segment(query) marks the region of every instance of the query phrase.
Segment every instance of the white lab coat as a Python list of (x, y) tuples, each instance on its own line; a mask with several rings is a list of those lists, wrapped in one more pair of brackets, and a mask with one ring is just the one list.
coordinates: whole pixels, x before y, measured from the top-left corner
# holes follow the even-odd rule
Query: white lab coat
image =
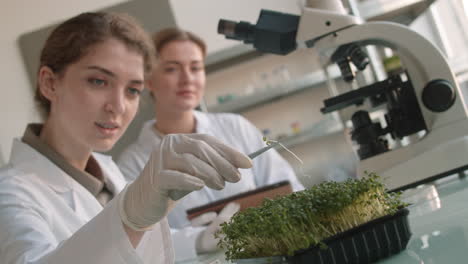
[[(134, 263), (174, 263), (172, 244), (169, 228), (166, 220), (161, 221), (153, 231), (146, 233), (135, 251), (132, 246), (123, 228), (118, 212), (117, 199), (113, 200), (103, 208), (92, 194), (48, 159), (26, 144), (17, 139), (13, 143), (10, 163), (0, 170), (0, 263), (5, 264), (66, 264), (97, 263), (101, 264)], [(93, 154), (108, 180), (110, 189), (115, 193), (119, 193), (127, 183), (111, 158), (100, 154)]]
[[(190, 224), (186, 216), (186, 210), (195, 207), (246, 191), (252, 190), (258, 187), (279, 182), (283, 180), (289, 180), (295, 191), (303, 189), (290, 165), (280, 155), (277, 151), (272, 149), (259, 156), (253, 160), (253, 167), (249, 169), (241, 169), (242, 179), (237, 183), (227, 183), (223, 190), (218, 191), (206, 187), (199, 191), (195, 191), (184, 197), (168, 215), (169, 226), (174, 229), (185, 232), (185, 236), (180, 234), (173, 236), (176, 258), (181, 254), (182, 247), (186, 251), (190, 248), (194, 249), (196, 234), (201, 230), (189, 228)], [(227, 113), (206, 113), (195, 111), (196, 125), (196, 132), (211, 135), (228, 145), (246, 154), (253, 152), (265, 146), (261, 132), (252, 124), (240, 115)], [(157, 147), (161, 139), (154, 131), (155, 119), (145, 123), (137, 141), (128, 147), (120, 156), (118, 164), (123, 174), (128, 180), (132, 180), (139, 175), (147, 161), (151, 152)]]

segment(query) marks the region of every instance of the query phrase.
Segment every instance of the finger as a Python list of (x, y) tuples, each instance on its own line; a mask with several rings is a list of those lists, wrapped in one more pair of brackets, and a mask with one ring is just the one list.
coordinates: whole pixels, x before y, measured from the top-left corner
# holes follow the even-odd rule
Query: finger
[[(230, 182), (237, 182), (240, 180), (241, 176), (238, 170), (227, 160), (217, 151), (210, 146), (207, 142), (188, 137), (185, 139), (188, 144), (184, 144), (184, 148), (189, 150), (191, 154), (200, 160), (212, 167), (217, 171), (217, 174), (221, 175), (223, 180)], [(178, 154), (183, 156), (185, 155), (189, 155), (189, 153), (183, 151), (181, 152), (185, 154)], [(183, 149), (177, 149), (180, 151)]]
[(177, 201), (189, 194), (192, 191), (178, 190), (169, 190), (168, 195), (173, 201)]
[(193, 191), (202, 189), (205, 185), (203, 181), (198, 178), (182, 172), (173, 170), (164, 170), (160, 172), (161, 179), (166, 179), (160, 182), (162, 189), (169, 190), (178, 190)]
[(200, 140), (205, 142), (217, 151), (222, 156), (226, 159), (234, 166), (237, 168), (252, 168), (252, 161), (249, 157), (233, 148), (223, 143), (219, 140), (212, 136), (204, 134), (194, 134), (190, 136), (195, 139)]
[(212, 228), (219, 229), (221, 224), (230, 220), (232, 216), (240, 210), (240, 204), (233, 202), (231, 202), (226, 205), (220, 212), (216, 218), (217, 219), (214, 219), (210, 225)]
[(204, 181), (206, 186), (213, 189), (220, 190), (225, 187), (225, 178), (220, 174), (224, 171), (218, 169), (210, 164), (189, 153), (182, 154), (186, 160), (185, 164), (192, 167), (195, 172), (194, 176), (198, 177)]
[(229, 219), (236, 213), (240, 210), (240, 205), (239, 203), (231, 202), (232, 203), (228, 203), (220, 212), (218, 217), (222, 218), (223, 219)]
[(210, 223), (217, 217), (217, 213), (213, 211), (212, 212), (208, 212), (198, 216), (194, 218), (190, 221), (192, 227), (197, 227), (206, 225)]
[(225, 179), (220, 175), (216, 169), (202, 160), (190, 153), (184, 153), (167, 161), (167, 168), (170, 169), (179, 171), (193, 176), (203, 181), (206, 186), (212, 189), (219, 190), (223, 189), (225, 185)]

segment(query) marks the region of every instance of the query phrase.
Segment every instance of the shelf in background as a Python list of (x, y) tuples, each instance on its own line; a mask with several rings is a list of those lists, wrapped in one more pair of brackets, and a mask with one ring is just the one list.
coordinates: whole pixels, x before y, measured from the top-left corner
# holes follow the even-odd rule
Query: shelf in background
[[(263, 90), (247, 95), (239, 96), (234, 98), (229, 101), (223, 103), (207, 106), (207, 110), (210, 112), (229, 112), (238, 113), (247, 110), (248, 108), (271, 102), (281, 97), (291, 95), (304, 90), (312, 88), (325, 83), (326, 79), (325, 75), (321, 70), (307, 75), (302, 78), (296, 80), (292, 80), (287, 84), (279, 85), (275, 87), (262, 89)], [(330, 72), (330, 77), (334, 79), (342, 76), (337, 68), (333, 68)]]
[(255, 59), (264, 55), (265, 54), (254, 49), (252, 45), (242, 44), (238, 44), (231, 47), (209, 54), (206, 59), (205, 62), (206, 65), (205, 70), (207, 74), (230, 67), (237, 64), (240, 64), (247, 61)]
[[(316, 123), (312, 126), (296, 134), (288, 136), (279, 140), (286, 148), (290, 148), (308, 141), (324, 136), (341, 131), (345, 128), (342, 123), (334, 114), (326, 114), (322, 120)], [(276, 150), (281, 151), (285, 150), (280, 146), (276, 146)]]
[(368, 21), (374, 21), (379, 20), (390, 21), (408, 25), (428, 8), (435, 0), (363, 0), (358, 3), (358, 7), (361, 17)]

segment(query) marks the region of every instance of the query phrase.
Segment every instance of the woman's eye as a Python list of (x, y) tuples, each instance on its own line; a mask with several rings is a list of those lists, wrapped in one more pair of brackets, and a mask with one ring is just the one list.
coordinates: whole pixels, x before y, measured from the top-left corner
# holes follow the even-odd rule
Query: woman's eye
[(176, 68), (172, 67), (168, 67), (164, 68), (164, 71), (169, 73), (172, 72), (176, 71)]
[(132, 95), (139, 96), (141, 94), (141, 90), (140, 90), (136, 88), (128, 88), (128, 92)]
[(194, 66), (196, 67), (192, 67), (192, 71), (199, 72), (197, 71), (201, 71), (205, 68), (198, 66)]
[(106, 81), (101, 79), (92, 78), (88, 80), (88, 82), (95, 86), (102, 86), (106, 85)]

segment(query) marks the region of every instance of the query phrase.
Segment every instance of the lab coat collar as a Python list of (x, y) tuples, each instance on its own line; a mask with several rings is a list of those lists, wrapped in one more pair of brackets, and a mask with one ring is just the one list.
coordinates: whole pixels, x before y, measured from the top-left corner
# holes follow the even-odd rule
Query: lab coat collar
[(209, 114), (194, 110), (194, 114), (196, 121), (196, 133), (207, 133), (211, 130), (209, 130), (210, 124), (208, 116)]
[(39, 136), (43, 126), (42, 124), (29, 124), (26, 129), (21, 141), (25, 143), (46, 157), (62, 170), (69, 175), (76, 181), (95, 196), (97, 196), (105, 187), (104, 176), (101, 167), (93, 156), (90, 157), (86, 166), (90, 171), (93, 171), (94, 175), (86, 171), (80, 170), (71, 165), (62, 155), (53, 149), (45, 142), (41, 140)]
[[(74, 181), (71, 176), (66, 173), (47, 158), (30, 146), (24, 143), (19, 139), (14, 139), (9, 163), (23, 172), (38, 175), (42, 181), (51, 187), (56, 193), (63, 193), (71, 191), (73, 188)], [(92, 153), (102, 170), (106, 184), (111, 192), (113, 192), (115, 196), (124, 188), (126, 183), (118, 168), (114, 164), (111, 157), (96, 153)]]
[[(143, 128), (139, 136), (139, 142), (153, 142), (155, 136), (160, 139), (162, 139), (162, 135), (156, 131), (155, 132), (154, 126), (157, 121), (158, 120), (153, 119), (148, 121), (144, 123)], [(210, 126), (208, 114), (198, 111), (194, 110), (194, 115), (196, 122), (196, 128), (195, 132), (198, 133), (206, 133), (210, 131), (209, 128)]]
[(124, 189), (126, 182), (123, 176), (118, 168), (115, 164), (111, 156), (101, 154), (97, 153), (92, 153), (93, 156), (99, 164), (104, 175), (104, 179), (107, 187), (114, 195), (114, 197)]
[(72, 190), (72, 178), (50, 161), (50, 160), (28, 145), (24, 143), (19, 139), (14, 139), (10, 159), (10, 163), (23, 172), (38, 175), (42, 181), (49, 185), (55, 192), (63, 193)]
[(156, 120), (152, 119), (154, 120), (150, 120), (144, 123), (143, 127), (139, 136), (139, 142), (153, 142), (155, 136), (161, 139), (161, 136), (157, 134), (155, 130), (154, 129), (154, 125), (156, 122)]

